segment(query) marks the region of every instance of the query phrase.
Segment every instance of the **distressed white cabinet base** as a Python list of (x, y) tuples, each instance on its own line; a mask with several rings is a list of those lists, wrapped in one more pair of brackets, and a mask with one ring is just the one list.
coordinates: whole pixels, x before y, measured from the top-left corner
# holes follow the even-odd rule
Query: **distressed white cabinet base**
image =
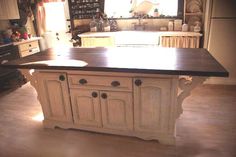
[(161, 143), (171, 145), (175, 144), (175, 130), (176, 120), (182, 112), (182, 103), (185, 98), (189, 96), (192, 89), (204, 82), (206, 78), (202, 77), (181, 77), (173, 75), (144, 74), (132, 73), (93, 72), (82, 71), (41, 70), (21, 70), (36, 90), (38, 94), (38, 100), (40, 101), (44, 115), (44, 119), (43, 124), (45, 128), (51, 128), (58, 127), (66, 129), (72, 128), (96, 132), (136, 137), (146, 140), (157, 140)]

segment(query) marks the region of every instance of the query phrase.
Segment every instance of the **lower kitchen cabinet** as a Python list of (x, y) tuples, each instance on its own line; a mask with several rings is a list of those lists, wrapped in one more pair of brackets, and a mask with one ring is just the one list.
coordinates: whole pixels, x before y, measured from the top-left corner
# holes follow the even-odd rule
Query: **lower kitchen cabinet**
[(140, 132), (144, 132), (152, 134), (152, 133), (163, 132), (168, 131), (169, 113), (171, 108), (170, 103), (171, 105), (171, 81), (170, 79), (146, 78), (137, 78), (135, 79), (134, 80), (134, 117), (135, 121), (134, 126), (135, 131)]
[(103, 91), (101, 93), (100, 91), (101, 102), (102, 112), (103, 128), (118, 130), (121, 130), (125, 131), (129, 130), (133, 130), (133, 107), (132, 94), (131, 92)]
[(157, 139), (164, 143), (174, 143), (174, 138), (173, 134), (175, 129), (175, 114), (176, 110), (175, 106), (176, 102), (174, 98), (177, 92), (176, 80), (170, 77), (153, 77), (119, 76), (106, 75), (80, 74), (70, 74), (65, 71), (53, 72), (41, 71), (34, 74), (37, 78), (36, 87), (42, 107), (45, 119), (44, 124), (45, 127), (54, 127), (58, 126), (64, 128), (74, 128), (91, 131), (139, 137), (143, 139)]
[(17, 42), (15, 45), (19, 46), (18, 47), (20, 57), (24, 57), (29, 55), (33, 55), (32, 54), (40, 52), (39, 44), (38, 42), (39, 38), (35, 38), (37, 39), (31, 40), (29, 39), (23, 42)]
[(42, 105), (42, 107), (44, 115), (44, 120), (48, 120), (62, 122), (72, 122), (72, 117), (70, 101), (66, 73), (47, 73), (42, 72), (37, 74), (37, 81), (38, 85), (39, 99)]
[(115, 46), (114, 39), (111, 37), (82, 37), (81, 39), (82, 45), (80, 46), (85, 47), (113, 47)]
[(90, 89), (70, 89), (73, 116), (75, 124), (79, 127), (101, 127), (105, 129), (123, 130), (124, 131), (133, 129), (133, 109), (132, 92), (103, 91), (98, 91)]
[(74, 123), (79, 127), (100, 127), (102, 126), (101, 117), (101, 108), (99, 96), (99, 92), (94, 90), (82, 89), (70, 89), (71, 99), (73, 113)]

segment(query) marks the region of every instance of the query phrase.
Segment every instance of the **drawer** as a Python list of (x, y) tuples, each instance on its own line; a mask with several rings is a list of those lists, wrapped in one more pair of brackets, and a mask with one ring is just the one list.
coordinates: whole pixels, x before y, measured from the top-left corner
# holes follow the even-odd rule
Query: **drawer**
[(38, 42), (39, 41), (34, 41), (30, 42), (18, 45), (20, 51), (25, 51), (31, 49), (33, 49), (39, 47)]
[(119, 77), (101, 76), (82, 75), (69, 75), (68, 77), (69, 83), (69, 87), (72, 88), (84, 88), (88, 89), (107, 90), (111, 90), (128, 91), (132, 91), (132, 78), (124, 77)]
[(33, 48), (28, 50), (22, 51), (20, 51), (20, 56), (23, 57), (34, 54), (35, 53), (39, 52), (39, 47), (35, 48)]

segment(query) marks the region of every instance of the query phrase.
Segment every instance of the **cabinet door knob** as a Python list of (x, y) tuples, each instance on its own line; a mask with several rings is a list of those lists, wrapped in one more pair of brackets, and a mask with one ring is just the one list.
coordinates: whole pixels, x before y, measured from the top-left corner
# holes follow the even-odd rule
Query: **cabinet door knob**
[(118, 81), (112, 81), (111, 84), (113, 87), (117, 87), (120, 86), (120, 82)]
[(140, 79), (136, 79), (138, 80), (135, 80), (135, 85), (137, 86), (141, 86), (142, 85), (142, 81)]
[(92, 92), (92, 97), (96, 98), (98, 96), (97, 92)]
[(65, 80), (65, 76), (64, 75), (60, 75), (59, 78), (60, 81), (64, 81)]
[(79, 83), (83, 85), (86, 84), (87, 84), (87, 80), (85, 79), (81, 79), (80, 78)]
[(104, 100), (105, 99), (107, 98), (107, 94), (106, 93), (102, 93), (101, 96)]
[(29, 48), (30, 47), (33, 45), (29, 44)]

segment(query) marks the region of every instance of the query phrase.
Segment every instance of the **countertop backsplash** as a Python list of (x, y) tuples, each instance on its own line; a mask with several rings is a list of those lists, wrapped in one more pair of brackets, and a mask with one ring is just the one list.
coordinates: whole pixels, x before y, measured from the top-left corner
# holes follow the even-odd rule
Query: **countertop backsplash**
[[(159, 31), (161, 27), (165, 27), (167, 28), (169, 20), (175, 20), (173, 19), (147, 19), (145, 18), (141, 20), (141, 23), (145, 25), (145, 30), (155, 31)], [(134, 30), (134, 24), (138, 24), (139, 22), (139, 20), (137, 19), (116, 19), (118, 25), (118, 29), (119, 31), (130, 30)], [(74, 25), (75, 27), (83, 25), (83, 26), (86, 25), (89, 27), (90, 19), (81, 19), (79, 20), (74, 20)]]

